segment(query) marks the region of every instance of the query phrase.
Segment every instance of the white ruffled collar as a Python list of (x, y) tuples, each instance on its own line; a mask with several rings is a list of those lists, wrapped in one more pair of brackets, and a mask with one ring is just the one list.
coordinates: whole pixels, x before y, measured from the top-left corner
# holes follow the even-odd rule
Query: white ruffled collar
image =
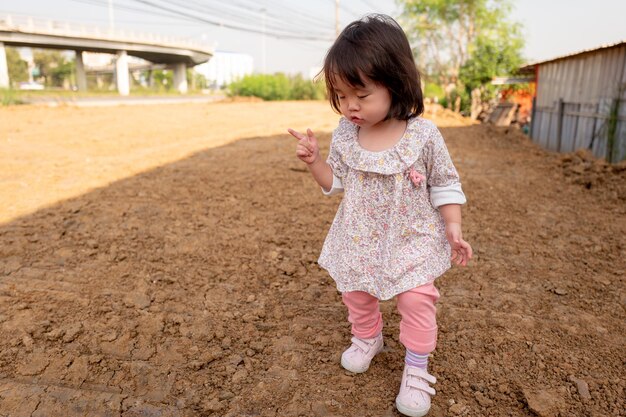
[(407, 126), (403, 135), (395, 145), (388, 149), (381, 151), (370, 151), (363, 148), (358, 142), (358, 126), (345, 118), (341, 118), (339, 124), (339, 134), (334, 138), (336, 147), (345, 163), (352, 169), (388, 175), (405, 172), (416, 162), (427, 139), (427, 135), (416, 134), (423, 125), (424, 119), (417, 117), (412, 117), (407, 122)]

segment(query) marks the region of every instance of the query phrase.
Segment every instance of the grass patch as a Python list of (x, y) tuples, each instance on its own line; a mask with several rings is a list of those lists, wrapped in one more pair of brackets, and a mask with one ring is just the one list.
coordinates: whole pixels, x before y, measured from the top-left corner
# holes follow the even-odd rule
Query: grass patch
[(12, 105), (23, 104), (24, 102), (20, 97), (18, 92), (12, 89), (0, 89), (0, 94), (2, 106), (7, 106)]
[[(0, 97), (2, 105), (6, 106), (10, 105), (25, 104), (44, 101), (68, 101), (92, 98), (118, 98), (123, 97), (115, 90), (102, 90), (74, 91), (57, 88), (47, 88), (43, 90), (34, 90), (0, 89)], [(130, 91), (129, 97), (180, 97), (203, 96), (214, 94), (213, 92), (208, 94), (201, 90), (191, 90), (186, 94), (182, 94), (175, 90), (165, 90), (157, 91), (148, 89), (138, 88)]]

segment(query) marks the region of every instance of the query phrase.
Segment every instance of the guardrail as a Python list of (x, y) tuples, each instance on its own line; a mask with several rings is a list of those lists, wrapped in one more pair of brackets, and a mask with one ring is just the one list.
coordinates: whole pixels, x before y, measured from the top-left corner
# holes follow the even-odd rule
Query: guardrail
[(0, 30), (36, 34), (69, 37), (79, 37), (122, 42), (128, 42), (191, 49), (203, 51), (212, 50), (214, 47), (201, 43), (179, 38), (150, 33), (146, 33), (130, 31), (106, 29), (102, 29), (96, 26), (57, 21), (48, 19), (35, 18), (30, 16), (14, 15), (7, 14), (5, 15), (0, 15)]

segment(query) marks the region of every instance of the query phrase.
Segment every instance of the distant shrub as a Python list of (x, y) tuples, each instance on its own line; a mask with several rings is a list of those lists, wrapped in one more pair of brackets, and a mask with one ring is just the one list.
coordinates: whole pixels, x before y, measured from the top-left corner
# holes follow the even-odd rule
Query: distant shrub
[(274, 74), (259, 74), (249, 75), (231, 83), (228, 87), (229, 95), (234, 96), (255, 96), (269, 101), (280, 100), (312, 100), (323, 99), (325, 96), (325, 86), (321, 83), (316, 83), (310, 80), (306, 80), (300, 75), (290, 76), (280, 73)]
[(11, 89), (0, 89), (0, 103), (4, 106), (19, 104), (23, 104), (23, 102), (19, 97), (15, 90)]
[(455, 89), (450, 94), (450, 99), (445, 97), (439, 101), (442, 106), (449, 109), (454, 110), (455, 104), (458, 96), (460, 98), (460, 113), (463, 115), (468, 115), (470, 110), (471, 104), (471, 98), (467, 91), (463, 90)]
[(432, 83), (426, 83), (424, 89), (424, 97), (430, 98), (432, 99), (436, 98), (440, 101), (445, 98), (445, 92), (443, 88), (443, 87), (438, 84)]
[(173, 71), (169, 70), (154, 70), (152, 74), (154, 82), (154, 86), (150, 88), (160, 91), (168, 91), (174, 88), (173, 76)]
[(315, 82), (311, 80), (304, 80), (300, 74), (291, 78), (291, 99), (298, 100), (316, 100), (325, 99), (326, 93), (325, 85), (322, 81)]

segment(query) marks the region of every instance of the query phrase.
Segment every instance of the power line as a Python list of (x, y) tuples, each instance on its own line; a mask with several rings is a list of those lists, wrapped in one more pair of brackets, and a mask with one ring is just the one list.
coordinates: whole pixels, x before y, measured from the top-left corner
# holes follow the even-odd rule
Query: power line
[[(140, 21), (136, 20), (116, 19), (116, 22), (139, 25), (158, 25), (162, 26), (171, 23), (164, 20), (160, 21)], [(106, 23), (109, 21), (107, 19), (99, 18), (81, 18), (80, 20), (70, 19), (64, 19), (63, 22), (65, 22), (79, 25), (80, 24), (85, 22)], [(49, 14), (45, 14), (31, 13), (30, 11), (26, 17), (41, 18), (47, 20), (53, 20)], [(24, 16), (22, 11), (10, 10), (6, 10), (6, 9), (1, 12), (19, 16)], [(78, 0), (71, 0), (74, 1), (86, 3), (86, 1)], [(87, 4), (93, 4), (92, 2)], [(162, 14), (157, 16), (163, 16)]]
[[(286, 28), (297, 31), (302, 27), (292, 20), (277, 16), (266, 10), (245, 8), (241, 3), (235, 4), (225, 4), (219, 3), (213, 7), (208, 8), (206, 4), (200, 4), (200, 2), (192, 2), (170, 1), (170, 3), (186, 10), (195, 11), (202, 13), (212, 13), (220, 16), (227, 16), (235, 22), (253, 26), (258, 25), (259, 21), (265, 19), (266, 29), (281, 32)], [(322, 37), (329, 37), (331, 32), (321, 32), (308, 30), (308, 34), (313, 36)]]
[[(147, 6), (149, 8), (134, 7), (123, 4), (116, 4), (116, 9), (134, 12), (138, 12), (144, 15), (152, 15), (176, 19), (199, 24), (204, 24), (208, 23), (215, 26), (254, 33), (262, 34), (264, 30), (237, 25), (237, 23), (245, 25), (254, 25), (259, 22), (251, 17), (244, 17), (237, 15), (239, 22), (218, 21), (178, 10), (172, 9), (153, 2), (135, 0), (131, 0), (143, 6)], [(302, 36), (292, 32), (281, 31), (281, 28), (272, 25), (268, 25), (269, 30), (265, 30), (265, 34), (280, 39), (298, 39), (306, 41), (321, 41), (326, 42), (331, 39), (330, 32), (322, 33), (318, 32), (314, 33), (309, 31), (307, 36)], [(75, 2), (100, 6), (103, 7), (108, 7), (107, 0), (70, 0)], [(190, 8), (188, 3), (184, 4), (173, 2), (177, 6), (201, 13), (205, 13), (204, 9)], [(278, 22), (283, 21), (278, 17), (272, 16), (273, 20)], [(221, 15), (224, 9), (219, 9)], [(256, 17), (260, 18), (260, 14), (256, 14)], [(234, 15), (231, 11), (229, 14)]]
[[(139, 12), (143, 14), (172, 18), (173, 17), (171, 14), (161, 13), (155, 11), (118, 4), (116, 4), (115, 7), (117, 9), (135, 12)], [(94, 5), (105, 7), (109, 7), (105, 0), (69, 0), (71, 1), (79, 3)], [(189, 20), (188, 18), (183, 20)]]
[[(297, 10), (275, 1), (267, 1), (263, 2), (266, 4), (269, 16), (273, 16), (275, 20), (277, 20), (280, 25), (296, 25), (295, 30), (300, 31), (305, 30), (309, 32), (318, 28), (324, 29), (328, 29), (327, 33), (329, 37), (331, 33), (331, 26), (327, 26), (320, 23), (329, 22), (317, 16), (314, 16), (305, 12), (301, 9)], [(279, 11), (282, 14), (274, 16), (273, 10)]]
[(318, 36), (300, 35), (293, 33), (281, 33), (274, 31), (265, 31), (254, 28), (247, 27), (235, 24), (218, 21), (204, 17), (195, 15), (158, 4), (149, 0), (134, 0), (135, 2), (150, 6), (159, 10), (168, 12), (201, 22), (220, 27), (237, 30), (245, 32), (267, 35), (279, 39), (290, 39), (311, 40), (328, 41), (333, 40), (330, 38), (325, 38)]
[[(298, 19), (303, 22), (308, 21), (312, 22), (316, 19), (306, 14), (302, 13), (291, 18), (283, 16), (274, 15), (269, 7), (260, 10), (258, 2), (249, 6), (236, 1), (231, 5), (226, 5), (219, 1), (215, 8), (220, 12), (224, 10), (220, 6), (226, 7), (229, 6), (234, 9), (234, 13), (237, 19), (240, 23), (258, 25), (258, 21), (265, 19), (266, 31), (270, 29), (278, 33), (288, 33), (295, 36), (294, 32), (299, 30), (303, 27), (295, 20)], [(330, 38), (330, 32), (316, 32), (308, 30), (309, 37)], [(289, 8), (280, 7), (276, 8), (282, 12), (289, 12)], [(252, 14), (252, 16), (245, 18), (242, 13)], [(274, 22), (279, 26), (269, 25), (269, 20)], [(289, 31), (283, 31), (286, 27), (292, 29)], [(186, 3), (183, 7), (188, 7)], [(233, 12), (230, 12), (231, 17)]]

